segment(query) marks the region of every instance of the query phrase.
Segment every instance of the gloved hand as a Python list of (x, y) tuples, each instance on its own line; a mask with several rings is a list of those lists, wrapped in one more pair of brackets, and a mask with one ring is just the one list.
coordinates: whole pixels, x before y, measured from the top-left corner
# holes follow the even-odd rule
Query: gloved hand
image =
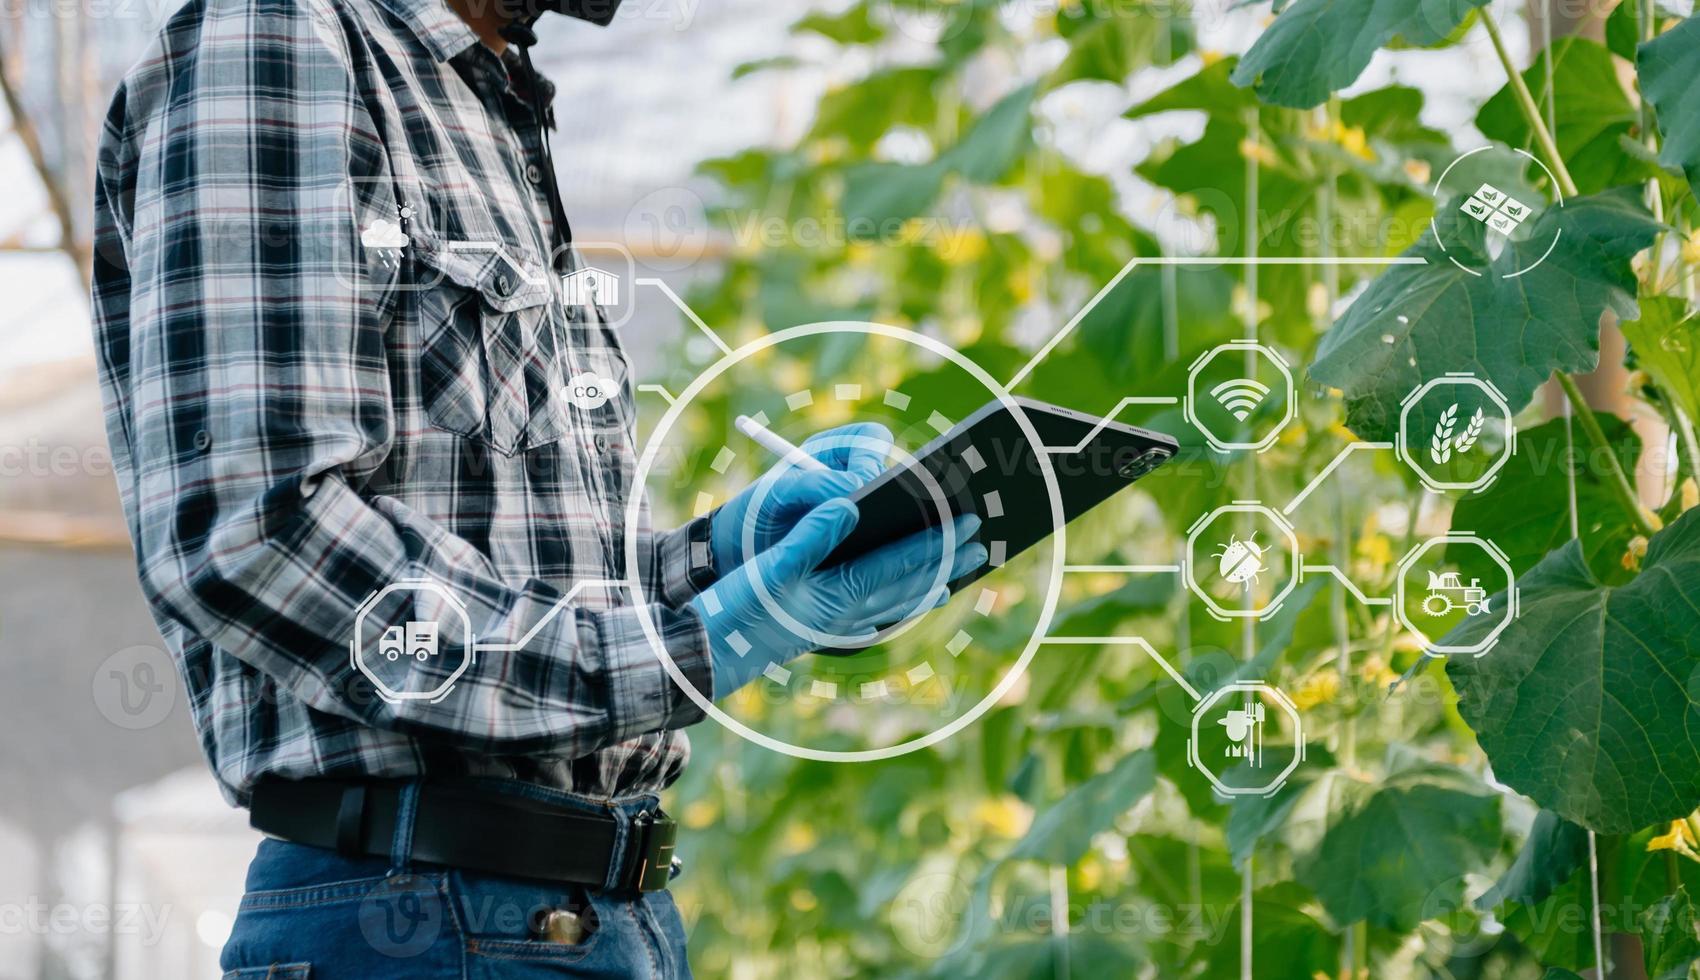
[[(710, 547), (716, 568), (722, 576), (741, 565), (753, 555), (768, 550), (789, 532), (804, 515), (830, 499), (844, 497), (881, 473), (894, 438), (886, 426), (876, 423), (855, 423), (822, 432), (810, 437), (800, 448), (830, 467), (825, 471), (805, 469), (782, 461), (714, 513), (711, 519)], [(746, 526), (753, 526), (753, 548), (746, 548)]]
[[(771, 664), (783, 664), (810, 650), (845, 645), (846, 638), (870, 636), (880, 627), (945, 604), (949, 597), (947, 583), (980, 567), (989, 557), (985, 546), (970, 540), (980, 526), (980, 518), (968, 514), (954, 521), (952, 555), (943, 555), (945, 534), (939, 529), (921, 532), (824, 571), (816, 568), (851, 531), (859, 517), (854, 503), (836, 498), (809, 511), (778, 543), (724, 576), (690, 602), (705, 623), (709, 635), (715, 698), (721, 698), (754, 680)], [(942, 580), (938, 576), (940, 562), (948, 560), (949, 568)]]

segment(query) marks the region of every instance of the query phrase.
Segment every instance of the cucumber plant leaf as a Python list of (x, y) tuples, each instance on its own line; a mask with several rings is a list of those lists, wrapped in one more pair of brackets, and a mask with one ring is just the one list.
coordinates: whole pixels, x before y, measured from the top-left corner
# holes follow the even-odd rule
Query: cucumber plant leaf
[(1542, 902), (1573, 875), (1587, 859), (1587, 830), (1543, 809), (1536, 816), (1525, 844), (1509, 869), (1490, 889), (1476, 900), (1476, 907), (1483, 910), (1493, 909), (1508, 901), (1531, 905)]
[[(1589, 569), (1579, 543), (1571, 542), (1520, 578), (1520, 613), (1483, 657), (1450, 659), (1448, 673), (1460, 697), (1459, 713), (1475, 731), (1498, 779), (1564, 818), (1602, 833), (1621, 833), (1690, 814), (1700, 802), (1700, 544), (1700, 510), (1692, 510), (1652, 537), (1639, 575), (1621, 587), (1605, 586)], [(1464, 620), (1444, 641), (1463, 645), (1478, 641), (1491, 626), (1489, 615)]]
[[(1451, 528), (1487, 535), (1503, 551), (1517, 573), (1525, 572), (1571, 539), (1571, 491), (1573, 474), (1577, 525), (1585, 559), (1602, 581), (1615, 582), (1627, 576), (1622, 561), (1628, 544), (1636, 532), (1618, 502), (1606, 460), (1594, 451), (1579, 428), (1568, 436), (1562, 417), (1519, 432), (1516, 451), (1488, 488), (1459, 499), (1453, 511)], [(1624, 472), (1634, 473), (1642, 450), (1642, 440), (1628, 424), (1613, 416), (1601, 414), (1598, 421)], [(1448, 549), (1447, 560), (1465, 578), (1498, 583), (1504, 574), (1478, 546), (1467, 545)]]
[[(1582, 195), (1650, 178), (1656, 171), (1643, 162), (1625, 155), (1619, 141), (1638, 124), (1639, 114), (1619, 81), (1612, 54), (1600, 43), (1577, 37), (1555, 39), (1551, 51), (1551, 98), (1546, 80), (1547, 61), (1543, 56), (1522, 73), (1544, 117), (1557, 121), (1552, 137)], [(1476, 127), (1491, 140), (1530, 149), (1533, 143), (1532, 131), (1517, 105), (1509, 83), (1484, 104), (1476, 116)], [(1549, 104), (1559, 107), (1557, 112), (1549, 111)]]
[(1685, 888), (1679, 886), (1676, 891), (1657, 902), (1642, 914), (1639, 930), (1643, 951), (1646, 976), (1655, 980), (1685, 980), (1690, 974), (1690, 969), (1700, 958), (1700, 936), (1697, 932), (1697, 911)]
[(1700, 318), (1690, 314), (1687, 301), (1679, 297), (1659, 296), (1641, 299), (1641, 318), (1619, 324), (1634, 355), (1637, 366), (1646, 371), (1664, 395), (1672, 399), (1692, 419), (1700, 418)]
[(1284, 8), (1241, 60), (1232, 76), (1236, 84), (1253, 87), (1263, 102), (1297, 109), (1314, 107), (1357, 80), (1377, 50), (1397, 40), (1416, 46), (1435, 45), (1449, 37), (1485, 0), (1295, 0)]
[(1315, 894), (1336, 923), (1367, 921), (1372, 924), (1406, 931), (1433, 913), (1435, 907), (1459, 908), (1463, 903), (1464, 873), (1480, 869), (1497, 849), (1499, 841), (1499, 798), (1488, 787), (1454, 768), (1426, 764), (1395, 772), (1376, 785), (1336, 769), (1304, 790), (1289, 816), (1287, 835), (1294, 854), (1293, 876)]
[[(1365, 439), (1391, 441), (1397, 433), (1401, 400), (1426, 380), (1458, 371), (1495, 384), (1515, 412), (1528, 404), (1536, 389), (1555, 371), (1587, 371), (1598, 365), (1599, 315), (1609, 309), (1626, 319), (1637, 316), (1636, 283), (1630, 259), (1650, 244), (1661, 227), (1640, 205), (1636, 188), (1621, 188), (1544, 209), (1524, 241), (1510, 242), (1495, 255), (1489, 248), (1486, 227), (1451, 205), (1442, 207), (1432, 227), (1403, 255), (1423, 258), (1426, 264), (1394, 266), (1378, 277), (1323, 337), (1309, 373), (1316, 381), (1342, 390), (1346, 400), (1348, 426)], [(1413, 431), (1427, 431), (1438, 420), (1412, 414)]]
[(1639, 46), (1635, 55), (1641, 92), (1655, 110), (1663, 142), (1659, 157), (1661, 164), (1684, 171), (1691, 184), (1700, 185), (1700, 18), (1689, 17), (1659, 36)]
[(1028, 832), (1009, 854), (1010, 859), (1042, 860), (1049, 863), (1071, 865), (1085, 854), (1094, 835), (1112, 826), (1113, 822), (1153, 789), (1156, 781), (1156, 759), (1149, 750), (1127, 754), (1109, 770), (1078, 785), (1037, 817)]
[(1005, 96), (978, 118), (962, 139), (930, 163), (911, 164), (877, 161), (850, 166), (845, 172), (845, 187), (840, 205), (849, 237), (861, 239), (895, 235), (893, 225), (923, 213), (938, 197), (947, 175), (954, 172), (975, 183), (989, 183), (1002, 179), (1031, 144), (1030, 109), (1037, 87), (1029, 84)]

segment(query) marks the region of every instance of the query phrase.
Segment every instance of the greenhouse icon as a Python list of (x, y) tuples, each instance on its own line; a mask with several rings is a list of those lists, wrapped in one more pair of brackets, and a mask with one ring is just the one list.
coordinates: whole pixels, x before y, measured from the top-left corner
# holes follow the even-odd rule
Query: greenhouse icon
[(1460, 207), (1461, 211), (1502, 235), (1509, 235), (1532, 213), (1532, 209), (1489, 183), (1483, 183)]

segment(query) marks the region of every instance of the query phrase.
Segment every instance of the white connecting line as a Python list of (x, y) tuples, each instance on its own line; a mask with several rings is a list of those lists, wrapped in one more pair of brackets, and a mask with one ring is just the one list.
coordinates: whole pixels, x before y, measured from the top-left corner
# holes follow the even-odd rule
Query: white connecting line
[(1289, 515), (1337, 468), (1355, 451), (1366, 449), (1379, 450), (1390, 450), (1394, 448), (1393, 443), (1379, 442), (1355, 442), (1347, 445), (1293, 498), (1282, 509), (1283, 513)]
[(1143, 650), (1179, 684), (1194, 701), (1201, 701), (1201, 695), (1172, 664), (1160, 654), (1143, 638), (1129, 636), (1079, 637), (1047, 637), (1040, 642), (1046, 645), (1127, 645), (1136, 646)]
[(1023, 367), (1009, 381), (1005, 388), (1014, 389), (1023, 381), (1133, 269), (1142, 264), (1154, 266), (1230, 266), (1381, 265), (1428, 265), (1427, 259), (1420, 256), (1364, 257), (1270, 257), (1137, 256), (1128, 261), (1064, 326), (1054, 333)]
[(1111, 564), (1101, 564), (1099, 565), (1065, 565), (1063, 569), (1064, 573), (1115, 573), (1138, 574), (1180, 574), (1180, 564), (1131, 564), (1127, 565)]
[(715, 345), (724, 354), (729, 355), (733, 352), (732, 348), (687, 305), (664, 280), (654, 277), (641, 277), (636, 279), (636, 284), (653, 286), (662, 291)]
[(1389, 606), (1393, 604), (1393, 598), (1367, 596), (1341, 569), (1331, 564), (1306, 564), (1301, 566), (1300, 582), (1306, 573), (1327, 573), (1333, 576), (1361, 603), (1368, 606)]
[(1122, 399), (1075, 445), (1068, 447), (1047, 446), (1042, 449), (1046, 454), (1079, 453), (1126, 408), (1136, 404), (1159, 405), (1177, 405), (1180, 399), (1174, 396), (1129, 396)]
[(518, 640), (511, 643), (489, 643), (475, 642), (474, 650), (505, 651), (522, 650), (531, 643), (546, 625), (550, 622), (583, 591), (595, 588), (604, 588), (615, 589), (629, 587), (631, 582), (619, 580), (587, 580), (576, 584)]

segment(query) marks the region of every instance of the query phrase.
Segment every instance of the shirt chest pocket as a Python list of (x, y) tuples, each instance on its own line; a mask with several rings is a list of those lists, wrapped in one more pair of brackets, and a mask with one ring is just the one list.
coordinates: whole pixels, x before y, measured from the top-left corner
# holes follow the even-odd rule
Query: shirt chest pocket
[(554, 301), (553, 276), (542, 267), (529, 267), (493, 250), (420, 249), (414, 252), (420, 338), (419, 389), (425, 412), (433, 426), (459, 434), (506, 456), (553, 444), (571, 430), (561, 395), (564, 382), (559, 304)]

